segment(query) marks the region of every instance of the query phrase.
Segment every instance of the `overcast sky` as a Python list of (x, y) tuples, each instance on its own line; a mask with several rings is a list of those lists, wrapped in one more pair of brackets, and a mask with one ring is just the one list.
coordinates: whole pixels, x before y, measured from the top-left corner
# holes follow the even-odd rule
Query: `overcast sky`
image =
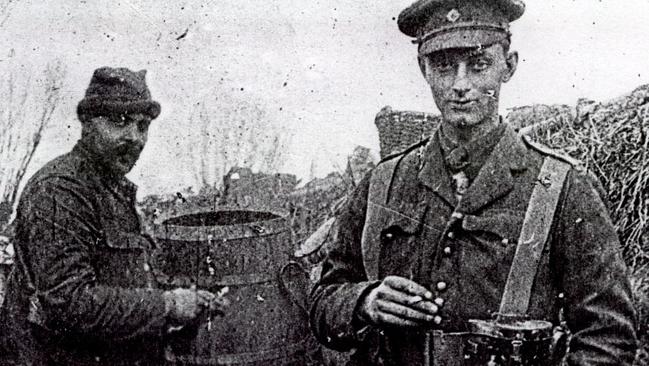
[[(194, 103), (215, 90), (230, 93), (233, 99), (257, 103), (268, 111), (270, 117), (282, 121), (293, 134), (282, 170), (308, 180), (312, 166), (320, 177), (342, 165), (356, 144), (378, 149), (378, 136), (373, 123), (375, 114), (386, 104), (396, 109), (434, 111), (434, 103), (417, 68), (415, 46), (397, 30), (395, 18), (411, 0), (349, 0), (327, 1), (250, 0), (176, 1), (131, 0), (43, 1), (18, 0), (0, 35), (2, 50), (15, 49), (15, 59), (36, 71), (52, 59), (61, 59), (68, 67), (63, 100), (47, 130), (30, 169), (30, 173), (55, 156), (70, 149), (78, 137), (75, 109), (95, 68), (106, 65), (148, 70), (147, 78), (154, 98), (161, 102), (163, 113), (151, 128), (149, 143), (130, 177), (141, 187), (140, 194), (171, 192), (193, 184), (188, 152), (189, 118)], [(520, 66), (513, 80), (505, 86), (501, 98), (501, 112), (506, 114), (506, 108), (535, 103), (557, 103), (574, 104), (579, 97), (601, 100), (617, 97), (649, 81), (649, 0), (527, 0), (527, 13), (513, 25), (513, 47), (520, 52)], [(7, 67), (8, 62), (0, 62), (0, 68)]]

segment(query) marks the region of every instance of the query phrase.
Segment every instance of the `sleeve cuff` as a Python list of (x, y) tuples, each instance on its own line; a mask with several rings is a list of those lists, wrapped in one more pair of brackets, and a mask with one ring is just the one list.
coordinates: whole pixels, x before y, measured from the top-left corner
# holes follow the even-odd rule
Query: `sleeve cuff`
[(345, 300), (338, 303), (343, 305), (336, 309), (332, 309), (330, 315), (340, 320), (336, 322), (331, 321), (330, 324), (339, 324), (333, 331), (334, 339), (328, 339), (329, 342), (337, 344), (342, 343), (356, 343), (361, 342), (372, 328), (372, 326), (362, 319), (358, 314), (358, 310), (361, 305), (364, 298), (371, 290), (380, 285), (381, 281), (367, 281), (354, 284), (347, 288), (343, 296)]

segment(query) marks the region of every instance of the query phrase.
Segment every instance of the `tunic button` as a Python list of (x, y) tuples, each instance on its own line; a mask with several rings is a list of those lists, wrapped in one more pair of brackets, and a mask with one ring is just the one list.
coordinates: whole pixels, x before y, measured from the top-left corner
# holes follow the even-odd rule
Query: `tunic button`
[(452, 250), (451, 247), (445, 247), (443, 251), (446, 256), (450, 256), (452, 254)]
[(144, 263), (143, 268), (145, 272), (149, 272), (151, 269), (149, 264), (148, 263)]
[(441, 281), (439, 282), (438, 282), (436, 286), (439, 291), (443, 291), (447, 289), (447, 285), (446, 282)]
[(391, 239), (393, 238), (393, 234), (391, 233), (386, 233), (385, 235), (386, 239)]
[(508, 245), (509, 244), (509, 240), (506, 238), (502, 240), (502, 244), (504, 245)]
[(440, 298), (436, 298), (434, 301), (434, 302), (437, 306), (442, 307), (444, 304), (444, 299)]
[(454, 239), (455, 237), (455, 233), (453, 232), (448, 232), (447, 237), (450, 239)]

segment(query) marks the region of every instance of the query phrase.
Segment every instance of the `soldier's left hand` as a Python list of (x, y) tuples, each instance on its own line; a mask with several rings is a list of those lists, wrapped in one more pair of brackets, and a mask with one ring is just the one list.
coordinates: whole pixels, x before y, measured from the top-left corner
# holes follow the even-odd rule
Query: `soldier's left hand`
[(404, 327), (414, 327), (434, 323), (438, 310), (438, 306), (432, 302), (432, 294), (424, 287), (409, 279), (396, 276), (387, 276), (382, 283), (367, 294), (363, 300), (359, 309), (361, 319), (366, 319), (370, 324)]

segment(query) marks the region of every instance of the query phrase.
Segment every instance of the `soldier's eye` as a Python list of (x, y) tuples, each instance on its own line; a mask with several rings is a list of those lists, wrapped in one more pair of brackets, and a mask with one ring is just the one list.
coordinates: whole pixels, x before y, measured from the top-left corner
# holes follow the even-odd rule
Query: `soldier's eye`
[(488, 60), (484, 59), (479, 59), (472, 63), (472, 68), (477, 71), (481, 71), (487, 69), (491, 64)]
[(126, 116), (122, 115), (118, 116), (113, 119), (114, 126), (115, 125), (118, 127), (123, 127), (127, 125), (130, 121), (129, 120)]
[(449, 72), (453, 70), (454, 68), (454, 64), (449, 61), (442, 61), (435, 63), (433, 67), (438, 71), (441, 72)]

